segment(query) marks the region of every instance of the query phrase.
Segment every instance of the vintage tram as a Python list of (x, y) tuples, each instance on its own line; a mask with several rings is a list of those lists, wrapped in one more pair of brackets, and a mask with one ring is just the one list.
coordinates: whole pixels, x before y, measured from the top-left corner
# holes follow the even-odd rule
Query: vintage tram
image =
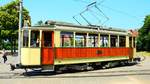
[(69, 67), (73, 68), (73, 67), (78, 65), (80, 68), (82, 65), (82, 69), (87, 69), (89, 66), (94, 68), (99, 67), (110, 67), (116, 65), (114, 64), (123, 63), (125, 64), (133, 61), (137, 58), (135, 54), (136, 52), (136, 48), (135, 39), (130, 32), (123, 30), (119, 29), (107, 28), (103, 28), (99, 26), (84, 26), (72, 24), (60, 23), (52, 21), (48, 21), (47, 24), (41, 26), (23, 27), (21, 31), (21, 53), (20, 64), (17, 65), (17, 67), (24, 68), (40, 68), (43, 70), (58, 70), (62, 67)]

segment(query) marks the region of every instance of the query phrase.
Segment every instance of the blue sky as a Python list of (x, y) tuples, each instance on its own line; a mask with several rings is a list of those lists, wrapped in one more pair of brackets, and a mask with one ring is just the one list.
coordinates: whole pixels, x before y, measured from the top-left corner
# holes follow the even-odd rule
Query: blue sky
[[(87, 11), (83, 14), (86, 18), (91, 24), (95, 24), (99, 25), (115, 27), (115, 28), (132, 29), (140, 28), (143, 24), (144, 18), (145, 16), (150, 14), (150, 0), (104, 0), (104, 2), (99, 5), (98, 6), (109, 19), (106, 23), (102, 24), (104, 22), (107, 20), (103, 15), (103, 14), (99, 12), (96, 8), (92, 7), (89, 9), (93, 11), (91, 12), (92, 11)], [(95, 1), (97, 1), (97, 3), (101, 2), (103, 0), (23, 0), (24, 7), (28, 9), (29, 10), (32, 21), (32, 25), (36, 24), (38, 22), (36, 21), (42, 20), (44, 21), (49, 20), (53, 20), (69, 22), (77, 24), (77, 23), (72, 17), (76, 15), (76, 19), (78, 19), (78, 21), (84, 25), (87, 25), (87, 23), (83, 20), (79, 14), (80, 13), (84, 10), (85, 10), (87, 5), (92, 2)], [(1, 6), (13, 0), (0, 0), (0, 6)]]

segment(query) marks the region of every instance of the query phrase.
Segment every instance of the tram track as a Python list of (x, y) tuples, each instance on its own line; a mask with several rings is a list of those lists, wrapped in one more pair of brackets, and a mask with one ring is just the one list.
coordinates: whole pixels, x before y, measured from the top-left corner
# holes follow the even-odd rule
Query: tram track
[[(150, 72), (150, 69), (145, 69), (143, 70), (121, 70), (111, 71), (107, 71), (95, 72), (94, 71), (92, 72), (93, 71), (87, 73), (115, 73), (128, 72)], [(83, 71), (83, 73), (84, 73), (84, 72)]]
[(87, 78), (100, 77), (112, 77), (119, 76), (123, 76), (136, 75), (150, 75), (150, 73), (131, 73), (133, 74), (129, 73), (131, 74), (118, 74), (104, 75), (87, 75), (83, 76), (85, 75), (79, 76), (51, 76), (45, 77), (46, 76), (35, 77), (31, 77), (34, 78)]
[(43, 72), (45, 73), (41, 72), (42, 73), (38, 72), (38, 73), (35, 72), (31, 73), (33, 72), (27, 73), (13, 73), (9, 72), (5, 73), (0, 73), (1, 75), (0, 74), (0, 79), (15, 79), (22, 78), (20, 79), (25, 78), (29, 79), (32, 78), (81, 78), (96, 77), (109, 77), (118, 76), (122, 76), (137, 75), (150, 75), (150, 69), (144, 69), (142, 70), (127, 70), (111, 71), (94, 72), (92, 71), (83, 72), (69, 73), (65, 73), (57, 74), (58, 73)]

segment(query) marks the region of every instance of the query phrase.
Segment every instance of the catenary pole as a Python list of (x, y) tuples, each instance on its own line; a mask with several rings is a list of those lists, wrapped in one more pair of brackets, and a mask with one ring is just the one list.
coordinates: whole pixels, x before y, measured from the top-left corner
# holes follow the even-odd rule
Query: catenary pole
[(18, 61), (20, 64), (21, 56), (21, 35), (22, 21), (22, 16), (23, 4), (23, 0), (20, 0), (19, 3), (20, 3), (19, 10), (19, 23), (18, 36)]

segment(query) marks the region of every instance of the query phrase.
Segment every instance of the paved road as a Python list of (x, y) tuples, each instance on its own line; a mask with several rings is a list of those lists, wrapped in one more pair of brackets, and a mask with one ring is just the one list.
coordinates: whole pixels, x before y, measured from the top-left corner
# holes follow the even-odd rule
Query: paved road
[(0, 84), (150, 84), (150, 57), (146, 57), (146, 59), (139, 64), (131, 66), (118, 67), (109, 69), (102, 70), (86, 71), (82, 72), (66, 73), (61, 74), (49, 73), (41, 73), (35, 72), (29, 73), (31, 72), (27, 73), (31, 75), (26, 76), (22, 74), (24, 71), (25, 70), (20, 70), (10, 71), (9, 67), (9, 63), (13, 63), (16, 62), (16, 57), (10, 57), (12, 56), (8, 57), (8, 61), (6, 64), (2, 63), (2, 59), (0, 59)]

